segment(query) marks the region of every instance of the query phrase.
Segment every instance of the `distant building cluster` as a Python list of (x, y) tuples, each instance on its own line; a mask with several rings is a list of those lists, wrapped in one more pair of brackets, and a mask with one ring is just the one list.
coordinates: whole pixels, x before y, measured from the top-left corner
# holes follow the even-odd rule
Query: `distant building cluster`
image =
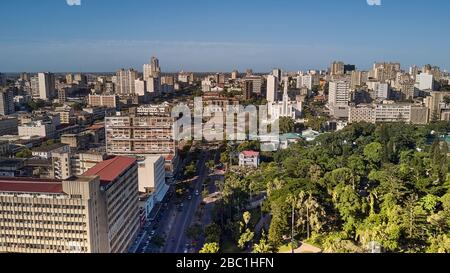
[[(183, 169), (183, 159), (180, 152), (188, 140), (178, 140), (174, 138), (175, 123), (182, 117), (172, 115), (173, 106), (182, 104), (194, 112), (196, 97), (200, 97), (204, 113), (203, 124), (224, 113), (239, 106), (264, 106), (267, 111), (267, 119), (261, 122), (288, 121), (291, 131), (280, 134), (275, 143), (277, 149), (284, 149), (301, 141), (314, 141), (322, 132), (339, 130), (352, 123), (365, 122), (371, 123), (400, 122), (421, 125), (436, 121), (450, 121), (450, 75), (433, 65), (413, 66), (406, 70), (398, 63), (376, 62), (368, 72), (340, 61), (332, 62), (328, 69), (291, 72), (276, 68), (267, 73), (255, 73), (251, 68), (242, 73), (234, 69), (229, 73), (195, 73), (182, 71), (178, 73), (163, 73), (158, 58), (152, 57), (148, 64), (144, 64), (141, 72), (134, 69), (121, 69), (113, 73), (22, 73), (15, 75), (0, 74), (0, 252), (56, 253), (79, 252), (127, 252), (142, 227), (165, 197)], [(241, 167), (258, 168), (261, 162), (260, 151), (247, 150), (237, 155)], [(260, 137), (260, 143), (273, 143), (273, 139)], [(247, 129), (246, 124), (236, 124), (235, 129)], [(305, 130), (295, 132), (298, 125)]]

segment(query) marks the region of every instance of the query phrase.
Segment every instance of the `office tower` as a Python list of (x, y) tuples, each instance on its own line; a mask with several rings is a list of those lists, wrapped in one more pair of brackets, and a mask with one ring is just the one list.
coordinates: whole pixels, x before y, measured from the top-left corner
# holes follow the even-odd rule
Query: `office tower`
[(282, 80), (282, 70), (277, 68), (275, 69), (273, 69), (272, 74), (274, 76), (277, 78), (278, 82), (281, 82)]
[(43, 100), (49, 100), (53, 98), (55, 94), (55, 79), (53, 74), (51, 73), (38, 73), (39, 89), (39, 98)]
[(12, 89), (6, 88), (4, 90), (0, 90), (0, 115), (6, 116), (7, 115), (13, 114), (15, 112), (14, 101), (14, 93)]
[(339, 62), (335, 61), (331, 64), (331, 72), (330, 70), (331, 75), (335, 76), (336, 75), (344, 75), (345, 73), (345, 64), (343, 62)]
[(420, 90), (428, 90), (433, 91), (434, 89), (434, 76), (431, 74), (423, 73), (416, 75), (416, 87)]
[(349, 94), (349, 90), (350, 86), (348, 81), (334, 81), (329, 83), (329, 105), (331, 106), (348, 105), (350, 98)]
[(104, 191), (106, 211), (106, 227), (111, 227), (107, 231), (109, 241), (108, 248), (108, 252), (113, 253), (122, 253), (127, 252), (133, 241), (139, 227), (139, 213), (138, 194), (139, 190), (138, 179), (138, 168), (136, 159), (129, 157), (117, 156), (101, 162), (94, 167), (88, 170), (83, 176), (98, 176), (102, 187)]
[(267, 95), (266, 100), (267, 98), (268, 103), (273, 103), (278, 100), (277, 99), (278, 85), (279, 85), (277, 77), (273, 75), (269, 75), (267, 79)]
[(233, 72), (232, 70), (231, 77), (232, 80), (236, 80), (239, 76), (239, 72), (236, 70), (234, 70)]
[(127, 251), (132, 242), (137, 231), (139, 222), (138, 195), (138, 173), (136, 159), (124, 157), (115, 157), (98, 164), (82, 176), (65, 180), (55, 180), (0, 178), (0, 205), (5, 213), (0, 214), (0, 229), (3, 233), (0, 237), (0, 252), (31, 253), (123, 253)]
[(116, 78), (117, 84), (116, 89), (118, 94), (123, 95), (131, 95), (135, 93), (135, 81), (138, 77), (138, 72), (133, 69), (126, 70), (124, 69), (120, 69), (116, 74), (117, 80)]

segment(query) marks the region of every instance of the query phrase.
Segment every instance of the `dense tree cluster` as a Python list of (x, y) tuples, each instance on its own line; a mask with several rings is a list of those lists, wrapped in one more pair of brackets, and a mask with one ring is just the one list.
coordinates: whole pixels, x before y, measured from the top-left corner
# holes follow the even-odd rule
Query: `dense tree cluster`
[(436, 123), (426, 126), (416, 126), (397, 123), (376, 125), (362, 123), (352, 125), (339, 132), (324, 134), (311, 143), (302, 142), (272, 155), (273, 160), (262, 164), (258, 170), (242, 173), (237, 172), (229, 173), (224, 183), (219, 186), (223, 193), (221, 204), (216, 207), (216, 221), (230, 238), (237, 242), (244, 242), (253, 237), (247, 229), (239, 228), (246, 203), (252, 196), (266, 191), (268, 198), (263, 207), (273, 216), (267, 236), (263, 236), (254, 245), (253, 252), (270, 252), (289, 242), (293, 229), (295, 239), (309, 242), (320, 247), (326, 252), (369, 252), (369, 244), (378, 243), (386, 252), (450, 252), (450, 184), (448, 146), (440, 137), (450, 132), (450, 123)]
[(267, 206), (273, 215), (269, 233), (270, 243), (274, 246), (280, 246), (291, 235), (292, 209), (294, 213), (294, 228), (296, 238), (300, 240), (308, 239), (329, 252), (355, 252), (366, 251), (371, 241), (382, 245), (385, 251), (400, 252), (450, 252), (450, 190), (449, 162), (447, 157), (448, 147), (446, 143), (440, 140), (439, 136), (450, 131), (449, 123), (439, 123), (423, 127), (400, 124), (383, 124), (378, 126), (363, 123), (350, 126), (340, 132), (321, 135), (314, 143), (307, 145), (296, 145), (275, 155), (275, 162), (263, 166), (261, 172), (273, 174), (260, 180), (267, 185), (269, 200)]

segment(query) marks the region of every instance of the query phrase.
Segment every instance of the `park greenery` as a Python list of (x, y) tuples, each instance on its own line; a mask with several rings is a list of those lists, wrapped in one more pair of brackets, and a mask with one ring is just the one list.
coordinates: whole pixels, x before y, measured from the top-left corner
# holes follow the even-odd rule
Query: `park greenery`
[[(265, 162), (257, 170), (227, 172), (225, 182), (217, 184), (223, 195), (215, 209), (215, 222), (221, 229), (221, 241), (230, 240), (243, 250), (253, 247), (253, 252), (258, 253), (274, 252), (291, 241), (292, 231), (296, 241), (306, 241), (321, 248), (325, 252), (370, 252), (369, 245), (378, 244), (387, 252), (423, 253), (428, 252), (450, 253), (450, 182), (448, 152), (448, 144), (440, 137), (450, 132), (450, 123), (438, 122), (425, 126), (417, 126), (398, 123), (377, 125), (365, 123), (353, 124), (338, 132), (322, 134), (314, 142), (294, 144), (288, 149), (273, 153), (269, 162)], [(247, 225), (249, 215), (245, 213), (249, 200), (264, 191), (268, 197), (263, 206), (265, 211), (273, 216), (267, 235), (263, 231), (256, 235), (254, 228)], [(223, 153), (223, 162), (227, 162), (230, 150), (239, 151), (239, 147), (227, 148)], [(247, 149), (255, 143), (240, 144)]]

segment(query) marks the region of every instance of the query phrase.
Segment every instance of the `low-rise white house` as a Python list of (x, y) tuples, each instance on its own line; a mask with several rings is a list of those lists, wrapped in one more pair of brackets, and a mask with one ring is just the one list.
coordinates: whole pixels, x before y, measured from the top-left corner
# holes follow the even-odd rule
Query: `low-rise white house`
[(252, 167), (256, 168), (259, 166), (260, 162), (260, 153), (255, 151), (244, 151), (239, 154), (239, 166), (242, 167)]

